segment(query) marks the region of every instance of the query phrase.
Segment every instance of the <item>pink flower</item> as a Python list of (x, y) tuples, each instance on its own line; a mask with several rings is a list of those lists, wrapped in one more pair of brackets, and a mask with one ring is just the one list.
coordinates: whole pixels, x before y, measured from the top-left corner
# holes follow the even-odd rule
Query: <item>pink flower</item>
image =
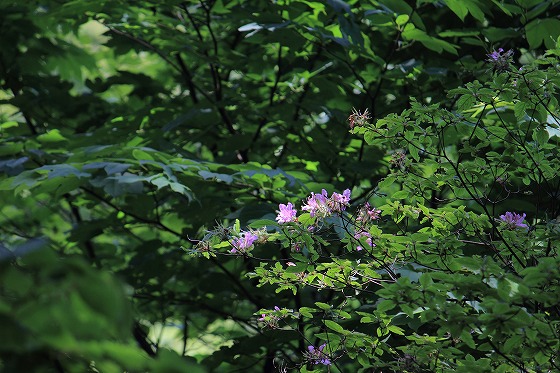
[(505, 223), (506, 229), (513, 230), (517, 229), (518, 228), (528, 228), (528, 225), (524, 223), (523, 222), (526, 216), (525, 212), (521, 215), (520, 215), (516, 213), (508, 212), (507, 211), (504, 215), (500, 215), (500, 220)]
[(229, 251), (232, 253), (236, 253), (239, 251), (243, 252), (244, 251), (251, 247), (256, 240), (258, 240), (258, 236), (250, 232), (241, 232), (240, 237), (234, 238), (232, 244), (233, 248)]
[(301, 209), (309, 212), (312, 217), (317, 216), (325, 217), (329, 215), (331, 211), (327, 203), (328, 196), (326, 190), (322, 189), (322, 194), (316, 194), (312, 192), (310, 197), (308, 197), (307, 202)]
[(288, 202), (287, 204), (279, 204), (279, 211), (276, 220), (279, 224), (283, 224), (296, 221), (297, 217), (296, 216), (297, 212), (292, 204), (293, 203)]

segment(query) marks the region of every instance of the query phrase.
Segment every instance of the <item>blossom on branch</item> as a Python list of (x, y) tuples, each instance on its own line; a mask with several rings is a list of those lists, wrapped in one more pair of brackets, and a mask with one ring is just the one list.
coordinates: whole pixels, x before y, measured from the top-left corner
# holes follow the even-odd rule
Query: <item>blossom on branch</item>
[(308, 197), (306, 204), (301, 209), (309, 212), (312, 217), (316, 216), (325, 217), (329, 215), (331, 211), (327, 203), (328, 196), (327, 195), (327, 191), (323, 188), (321, 194), (316, 194), (312, 192), (310, 197)]
[(316, 194), (312, 192), (310, 197), (308, 197), (307, 201), (301, 209), (309, 212), (312, 217), (318, 216), (319, 217), (326, 217), (334, 213), (339, 213), (345, 210), (349, 206), (351, 191), (348, 189), (344, 190), (342, 194), (335, 192), (329, 198), (326, 190), (323, 188), (321, 194)]
[(331, 365), (331, 361), (329, 358), (323, 351), (326, 346), (326, 344), (322, 344), (319, 348), (315, 348), (313, 345), (308, 346), (308, 352), (306, 353), (306, 357), (311, 363), (316, 365), (319, 364), (327, 365)]
[(500, 219), (505, 225), (506, 229), (513, 230), (517, 229), (518, 228), (528, 228), (528, 225), (524, 223), (523, 222), (526, 216), (525, 212), (521, 215), (516, 213), (508, 212), (507, 212), (503, 215), (500, 215)]
[[(267, 319), (267, 315), (266, 313), (262, 313), (260, 318), (256, 319), (261, 322), (265, 322), (270, 326), (276, 326), (279, 319), (279, 317), (278, 317), (273, 314), (268, 315), (268, 321)], [(278, 306), (274, 306), (274, 311), (281, 311), (281, 310)]]

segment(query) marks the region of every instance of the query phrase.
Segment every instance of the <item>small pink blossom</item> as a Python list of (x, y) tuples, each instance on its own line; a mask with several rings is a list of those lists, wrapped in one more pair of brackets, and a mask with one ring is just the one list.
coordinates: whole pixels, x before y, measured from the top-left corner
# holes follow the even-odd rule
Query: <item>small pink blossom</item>
[(513, 50), (509, 50), (504, 52), (504, 48), (500, 48), (496, 51), (495, 49), (492, 53), (488, 54), (487, 53), (488, 61), (495, 65), (497, 70), (506, 70), (511, 62), (514, 52)]

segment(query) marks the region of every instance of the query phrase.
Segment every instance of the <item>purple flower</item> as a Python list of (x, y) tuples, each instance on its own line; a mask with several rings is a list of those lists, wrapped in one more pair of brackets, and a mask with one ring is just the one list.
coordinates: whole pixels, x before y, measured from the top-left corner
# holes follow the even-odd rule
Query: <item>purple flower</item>
[(288, 202), (287, 204), (279, 204), (279, 212), (276, 218), (276, 219), (279, 224), (283, 224), (296, 221), (297, 220), (296, 216), (297, 212), (292, 204), (293, 203)]
[(232, 244), (233, 248), (229, 251), (232, 253), (236, 253), (239, 251), (243, 252), (244, 251), (251, 247), (256, 240), (258, 240), (258, 236), (254, 234), (251, 232), (241, 232), (240, 237), (234, 238)]
[(500, 59), (501, 55), (502, 52), (504, 51), (503, 48), (500, 48), (496, 51), (491, 52), (493, 53), (487, 54), (487, 55), (491, 61), (497, 61)]
[(322, 189), (322, 194), (316, 194), (312, 192), (310, 197), (308, 197), (307, 202), (301, 209), (309, 212), (312, 217), (317, 215), (323, 217), (324, 217), (330, 214), (330, 209), (328, 206), (327, 201), (328, 197), (326, 189)]
[(329, 358), (323, 351), (326, 346), (326, 344), (322, 344), (318, 349), (313, 346), (308, 346), (308, 350), (307, 357), (310, 362), (315, 365), (320, 364), (327, 365), (331, 365), (331, 361)]
[(343, 195), (335, 192), (334, 191), (328, 203), (330, 209), (335, 212), (340, 212), (344, 211), (349, 204), (351, 191), (349, 190), (351, 189), (347, 189), (343, 191)]
[(507, 212), (503, 215), (500, 215), (500, 220), (505, 223), (506, 228), (510, 230), (514, 230), (518, 228), (528, 228), (528, 225), (524, 223), (523, 222), (526, 216), (525, 212), (521, 215), (516, 213), (508, 212)]

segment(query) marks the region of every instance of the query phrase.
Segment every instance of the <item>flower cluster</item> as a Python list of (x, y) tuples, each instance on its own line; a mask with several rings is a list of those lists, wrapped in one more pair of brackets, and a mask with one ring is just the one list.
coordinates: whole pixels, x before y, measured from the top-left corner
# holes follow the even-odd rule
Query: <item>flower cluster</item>
[(317, 194), (313, 193), (307, 200), (306, 204), (301, 209), (309, 212), (312, 217), (326, 217), (331, 215), (331, 214), (344, 211), (349, 204), (351, 191), (347, 189), (341, 194), (334, 192), (329, 199), (327, 191), (323, 189), (321, 194)]
[(341, 212), (345, 210), (349, 206), (351, 190), (347, 189), (341, 194), (334, 192), (330, 198), (327, 202), (327, 204), (331, 212)]
[[(348, 189), (344, 190), (342, 194), (334, 192), (329, 198), (327, 190), (323, 189), (321, 194), (311, 193), (306, 202), (300, 210), (309, 212), (312, 217), (326, 218), (334, 213), (339, 213), (345, 210), (349, 206), (351, 191)], [(278, 213), (276, 220), (279, 224), (283, 224), (297, 221), (297, 212), (291, 202), (287, 204), (280, 204)]]
[(503, 215), (500, 215), (500, 219), (505, 225), (506, 229), (510, 230), (514, 230), (518, 228), (522, 228), (524, 229), (528, 228), (528, 225), (524, 223), (523, 222), (526, 216), (525, 212), (521, 215), (516, 213), (508, 212), (507, 212)]
[(320, 364), (327, 365), (331, 365), (331, 361), (329, 357), (323, 351), (327, 344), (323, 344), (317, 348), (316, 349), (313, 345), (308, 346), (308, 351), (305, 355), (307, 360), (313, 364), (315, 365)]

